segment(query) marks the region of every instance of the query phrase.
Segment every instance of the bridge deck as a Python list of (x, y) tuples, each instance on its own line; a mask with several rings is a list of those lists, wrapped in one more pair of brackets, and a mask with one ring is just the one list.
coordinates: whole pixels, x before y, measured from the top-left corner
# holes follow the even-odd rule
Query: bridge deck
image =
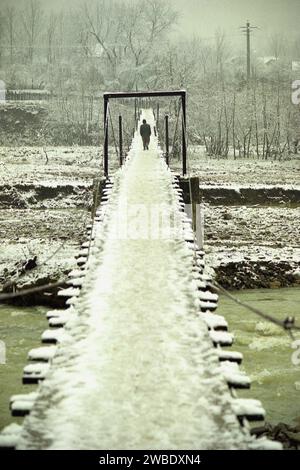
[[(51, 368), (40, 388), (38, 398), (30, 415), (26, 417), (18, 448), (51, 449), (209, 449), (248, 448), (252, 439), (247, 432), (241, 429), (232, 409), (232, 398), (220, 370), (219, 361), (208, 334), (207, 327), (199, 316), (199, 301), (192, 271), (192, 254), (183, 238), (175, 239), (170, 234), (157, 238), (146, 231), (142, 237), (138, 230), (145, 226), (149, 213), (156, 204), (164, 204), (165, 216), (178, 217), (179, 212), (170, 172), (160, 156), (156, 138), (152, 138), (149, 151), (143, 151), (140, 137), (136, 134), (129, 157), (124, 167), (117, 173), (103, 222), (97, 231), (81, 293), (75, 306), (71, 308), (71, 318), (67, 323), (65, 336), (59, 346)], [(128, 233), (116, 236), (116, 229), (125, 229), (121, 222), (127, 205), (129, 216)], [(153, 115), (145, 111), (146, 118), (153, 123)], [(166, 228), (165, 221), (160, 221), (159, 229)]]

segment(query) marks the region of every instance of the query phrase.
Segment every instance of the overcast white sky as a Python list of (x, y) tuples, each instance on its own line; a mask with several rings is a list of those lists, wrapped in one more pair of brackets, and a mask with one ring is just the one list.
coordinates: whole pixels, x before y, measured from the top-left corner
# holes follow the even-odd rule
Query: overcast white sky
[(182, 15), (180, 29), (190, 33), (198, 32), (208, 36), (213, 33), (216, 28), (220, 28), (229, 33), (234, 33), (240, 25), (244, 24), (247, 19), (252, 23), (260, 27), (267, 32), (277, 30), (285, 32), (300, 32), (299, 24), (300, 20), (300, 0), (172, 0), (172, 4), (180, 10)]
[[(300, 0), (169, 0), (172, 5), (180, 12), (180, 21), (178, 27), (180, 32), (192, 34), (198, 33), (203, 36), (211, 37), (218, 28), (233, 36), (239, 34), (238, 27), (243, 24), (249, 19), (254, 25), (259, 26), (266, 34), (276, 31), (285, 32), (286, 34), (300, 32), (299, 24), (300, 20)], [(51, 9), (55, 9), (64, 5), (70, 5), (73, 10), (77, 0), (41, 0), (44, 5)], [(0, 6), (6, 2), (18, 4), (22, 4), (24, 0), (0, 0)]]

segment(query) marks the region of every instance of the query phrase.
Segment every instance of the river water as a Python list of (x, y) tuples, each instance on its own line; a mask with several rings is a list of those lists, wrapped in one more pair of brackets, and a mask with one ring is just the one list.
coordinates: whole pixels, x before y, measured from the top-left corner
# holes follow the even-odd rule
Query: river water
[[(293, 340), (280, 328), (268, 322), (262, 321), (256, 315), (233, 303), (229, 298), (221, 297), (218, 312), (226, 317), (230, 331), (235, 334), (234, 349), (243, 353), (244, 357), (243, 366), (252, 381), (251, 391), (239, 392), (240, 396), (260, 399), (267, 413), (267, 421), (274, 424), (280, 422), (295, 424), (293, 420), (300, 417), (300, 365), (293, 365), (292, 354), (296, 351), (292, 347)], [(279, 319), (284, 319), (290, 315), (294, 316), (300, 326), (300, 288), (283, 288), (285, 289), (271, 290), (267, 289), (240, 291), (235, 294), (237, 298)], [(300, 340), (300, 333), (295, 334), (295, 340)]]
[(5, 342), (6, 348), (6, 365), (0, 364), (0, 430), (13, 421), (18, 423), (22, 422), (23, 418), (12, 418), (9, 409), (9, 400), (11, 395), (30, 392), (35, 390), (36, 386), (32, 385), (22, 385), (22, 370), (27, 363), (27, 355), (30, 349), (41, 346), (41, 334), (48, 326), (45, 313), (50, 309), (43, 307), (20, 307), (0, 305), (0, 340)]
[[(287, 334), (271, 324), (260, 320), (253, 314), (235, 304), (225, 297), (221, 297), (218, 313), (224, 315), (229, 323), (230, 331), (235, 334), (235, 350), (242, 352), (244, 356), (243, 366), (252, 380), (251, 391), (239, 392), (239, 396), (261, 399), (267, 413), (267, 420), (272, 423), (282, 422), (293, 423), (294, 418), (300, 418), (300, 366), (293, 365), (291, 358), (293, 352), (292, 341)], [(0, 305), (0, 339), (6, 343), (7, 355), (5, 365), (0, 365), (0, 429), (13, 421), (22, 422), (19, 418), (11, 418), (8, 406), (10, 396), (17, 393), (24, 393), (34, 390), (35, 386), (23, 386), (21, 382), (22, 370), (27, 363), (27, 354), (30, 349), (40, 346), (40, 335), (47, 327), (47, 322), (45, 316), (47, 309), (43, 307), (20, 308), (12, 306)], [(284, 318), (288, 315), (294, 315), (300, 324), (300, 288), (289, 289), (241, 291), (235, 294), (239, 299), (259, 308), (280, 318)], [(300, 333), (296, 336), (300, 340)]]

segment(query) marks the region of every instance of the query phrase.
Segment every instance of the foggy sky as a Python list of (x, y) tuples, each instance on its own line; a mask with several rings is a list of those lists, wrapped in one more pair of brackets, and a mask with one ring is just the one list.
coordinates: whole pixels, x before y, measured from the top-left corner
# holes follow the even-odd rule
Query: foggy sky
[(238, 26), (245, 24), (247, 19), (256, 26), (258, 26), (267, 33), (278, 31), (286, 34), (300, 32), (299, 24), (300, 20), (300, 0), (172, 0), (172, 4), (178, 8), (182, 13), (181, 23), (180, 27), (181, 31), (193, 33), (197, 32), (205, 36), (210, 36), (217, 29), (223, 29), (228, 35), (238, 33)]
[[(179, 11), (180, 15), (179, 23), (177, 29), (178, 33), (192, 35), (197, 34), (209, 38), (214, 35), (215, 29), (221, 29), (234, 39), (234, 37), (239, 35), (238, 27), (244, 24), (248, 18), (253, 25), (259, 26), (263, 34), (270, 34), (277, 31), (287, 34), (296, 34), (300, 30), (299, 26), (300, 18), (300, 0), (169, 0), (172, 5)], [(54, 9), (59, 8), (64, 5), (70, 5), (72, 11), (76, 4), (76, 0), (41, 0), (44, 5), (49, 9)], [(24, 0), (0, 0), (0, 6), (9, 1), (10, 4), (21, 4)]]

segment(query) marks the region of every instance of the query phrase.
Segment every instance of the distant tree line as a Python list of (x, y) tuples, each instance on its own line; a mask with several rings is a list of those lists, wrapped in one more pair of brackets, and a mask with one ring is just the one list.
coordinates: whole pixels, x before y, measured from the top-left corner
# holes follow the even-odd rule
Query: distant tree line
[[(241, 35), (241, 49), (234, 48), (226, 35), (218, 30), (210, 40), (199, 37), (179, 37), (173, 32), (179, 17), (171, 3), (165, 0), (143, 0), (128, 2), (120, 0), (93, 0), (76, 2), (72, 7), (53, 11), (44, 9), (39, 0), (24, 0), (19, 2), (17, 7), (8, 2), (0, 14), (0, 67), (1, 77), (9, 89), (46, 89), (52, 94), (50, 115), (69, 126), (70, 131), (74, 136), (74, 127), (82, 133), (80, 143), (90, 143), (89, 135), (96, 132), (96, 127), (102, 117), (101, 92), (108, 90), (126, 90), (187, 88), (189, 95), (189, 137), (192, 142), (204, 145), (209, 155), (227, 158), (230, 154), (235, 157), (284, 158), (297, 150), (297, 144), (300, 139), (299, 123), (300, 109), (291, 103), (291, 82), (297, 77), (291, 66), (293, 60), (300, 59), (300, 41), (293, 37), (288, 40), (278, 33), (266, 39), (261, 51), (256, 51), (252, 58), (252, 77), (250, 81), (246, 80), (244, 39)], [(175, 105), (161, 111), (170, 113), (170, 123), (175, 126), (179, 108)], [(259, 57), (266, 55), (272, 58), (268, 66)]]

